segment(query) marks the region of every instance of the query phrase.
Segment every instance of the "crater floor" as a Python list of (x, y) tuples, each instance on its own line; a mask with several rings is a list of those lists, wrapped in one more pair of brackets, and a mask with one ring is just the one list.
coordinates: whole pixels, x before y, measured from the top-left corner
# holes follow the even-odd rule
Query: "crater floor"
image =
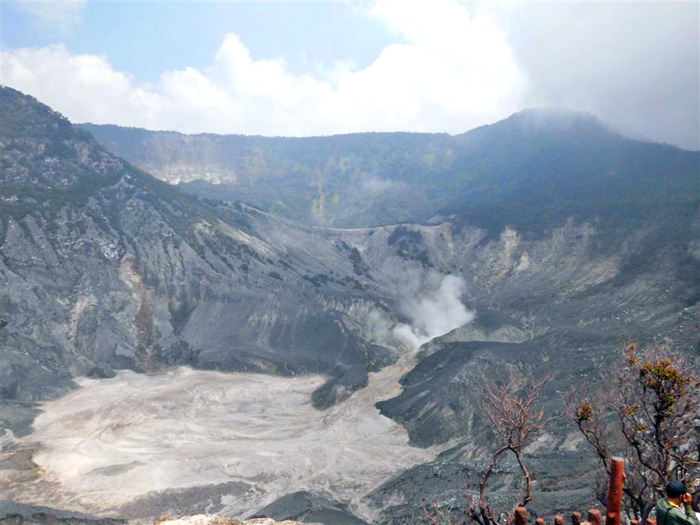
[(25, 438), (4, 438), (14, 441), (11, 448), (21, 447), (34, 450), (33, 460), (40, 468), (40, 481), (29, 484), (16, 484), (3, 493), (12, 500), (105, 515), (149, 515), (148, 504), (140, 512), (137, 505), (146, 495), (152, 500), (162, 491), (206, 486), (237, 485), (236, 495), (222, 494), (220, 502), (227, 513), (244, 516), (288, 493), (301, 490), (324, 492), (336, 499), (348, 502), (363, 515), (358, 499), (399, 471), (434, 458), (435, 452), (409, 446), (406, 430), (378, 413), (375, 402), (400, 394), (398, 380), (413, 364), (406, 358), (370, 376), (369, 386), (327, 411), (318, 411), (311, 406), (311, 393), (327, 379), (322, 376), (288, 378), (238, 373), (229, 374), (180, 368), (148, 376), (123, 370), (114, 379), (80, 380), (81, 388), (57, 400), (43, 404), (43, 413), (34, 421), (35, 432)]

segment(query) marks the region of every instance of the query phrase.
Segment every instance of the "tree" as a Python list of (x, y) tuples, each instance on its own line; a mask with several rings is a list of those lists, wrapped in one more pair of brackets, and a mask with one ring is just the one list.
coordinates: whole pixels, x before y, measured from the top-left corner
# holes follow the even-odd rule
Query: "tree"
[(700, 475), (700, 413), (699, 409), (700, 385), (697, 366), (681, 355), (661, 347), (653, 347), (640, 351), (635, 343), (623, 347), (618, 365), (607, 383), (610, 386), (591, 396), (574, 393), (566, 401), (574, 421), (609, 475), (613, 453), (626, 457), (625, 508), (630, 517), (644, 520), (650, 514), (656, 500), (663, 495), (664, 488), (672, 480), (688, 481)]
[[(545, 417), (545, 410), (538, 406), (543, 389), (552, 377), (551, 373), (539, 381), (527, 380), (522, 388), (518, 388), (518, 377), (512, 373), (501, 387), (485, 376), (483, 378), (484, 385), (481, 400), (481, 409), (491, 424), (499, 446), (492, 454), (490, 461), (486, 467), (479, 475), (478, 498), (473, 498), (468, 513), (469, 517), (481, 525), (492, 525), (512, 521), (514, 507), (525, 506), (532, 500), (532, 476), (523, 458), (523, 450), (535, 441), (554, 417)], [(498, 514), (487, 500), (487, 483), (496, 466), (509, 452), (514, 456), (520, 468), (524, 484), (521, 494), (516, 497), (513, 509)]]

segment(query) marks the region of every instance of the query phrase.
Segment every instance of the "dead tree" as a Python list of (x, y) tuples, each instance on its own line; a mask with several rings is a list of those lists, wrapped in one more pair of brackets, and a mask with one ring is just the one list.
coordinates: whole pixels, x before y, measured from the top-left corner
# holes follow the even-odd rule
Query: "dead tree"
[(484, 375), (481, 402), (481, 409), (491, 424), (499, 446), (492, 454), (489, 464), (479, 473), (478, 499), (473, 497), (468, 513), (471, 519), (482, 525), (493, 525), (513, 520), (513, 509), (498, 514), (488, 502), (487, 495), (487, 485), (489, 478), (499, 463), (509, 452), (513, 454), (519, 466), (524, 483), (522, 494), (516, 496), (514, 507), (525, 507), (532, 500), (532, 476), (523, 458), (523, 450), (537, 439), (553, 418), (545, 416), (545, 410), (538, 405), (543, 389), (552, 377), (551, 373), (539, 381), (527, 380), (522, 388), (518, 388), (518, 382), (516, 374), (511, 374), (504, 384), (499, 386)]
[(627, 461), (624, 505), (629, 517), (644, 521), (652, 510), (656, 500), (663, 495), (664, 487), (673, 479), (690, 480), (700, 475), (700, 442), (698, 430), (700, 426), (700, 380), (697, 367), (680, 355), (657, 346), (640, 352), (635, 344), (627, 344), (623, 349), (620, 361), (614, 367), (614, 373), (604, 381), (605, 387), (595, 395), (572, 394), (565, 400), (572, 418), (609, 475), (611, 471), (613, 454), (623, 455)]

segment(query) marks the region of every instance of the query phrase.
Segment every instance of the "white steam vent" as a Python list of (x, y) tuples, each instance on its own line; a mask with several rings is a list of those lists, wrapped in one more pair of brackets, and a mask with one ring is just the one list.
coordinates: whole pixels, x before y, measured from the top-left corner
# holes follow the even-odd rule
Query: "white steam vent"
[(399, 306), (400, 312), (411, 322), (394, 324), (377, 312), (371, 319), (374, 337), (380, 344), (397, 344), (413, 351), (433, 339), (471, 322), (475, 316), (475, 312), (468, 310), (462, 302), (462, 297), (466, 290), (466, 283), (462, 277), (450, 274), (444, 275), (433, 271), (427, 275), (414, 273), (407, 276), (400, 286), (405, 298)]

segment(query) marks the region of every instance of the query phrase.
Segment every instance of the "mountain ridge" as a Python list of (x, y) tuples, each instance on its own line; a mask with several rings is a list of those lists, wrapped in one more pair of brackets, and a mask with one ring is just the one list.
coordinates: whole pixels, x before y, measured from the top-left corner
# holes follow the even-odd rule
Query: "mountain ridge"
[[(682, 168), (662, 176), (680, 183), (659, 189), (672, 204), (628, 212), (658, 196), (656, 192), (623, 208), (620, 223), (590, 214), (577, 219), (566, 214), (554, 217), (539, 234), (501, 220), (486, 230), (464, 213), (425, 224), (405, 223), (352, 230), (300, 225), (245, 204), (188, 195), (115, 156), (87, 136), (65, 127), (68, 136), (53, 137), (62, 130), (56, 115), (35, 100), (13, 92), (30, 113), (52, 129), (20, 138), (0, 133), (3, 178), (0, 182), (0, 386), (3, 427), (28, 434), (38, 401), (58, 397), (71, 389), (74, 376), (111, 377), (117, 368), (145, 372), (177, 366), (286, 375), (322, 373), (330, 378), (312, 397), (318, 409), (342, 402), (367, 383), (368, 373), (392, 364), (403, 351), (392, 330), (413, 328), (426, 316), (418, 306), (441, 289), (447, 276), (460, 280), (458, 302), (474, 312), (473, 321), (435, 338), (421, 348), (415, 369), (403, 378), (404, 393), (379, 405), (383, 413), (403, 425), (416, 446), (451, 445), (436, 461), (399, 474), (362, 500), (381, 523), (415, 523), (426, 494), (459, 502), (468, 494), (453, 484), (472, 475), (488, 442), (478, 411), (479, 368), (489, 365), (496, 375), (512, 368), (537, 377), (555, 367), (559, 372), (546, 391), (548, 408), (557, 408), (558, 392), (583, 381), (593, 386), (622, 338), (632, 337), (644, 344), (672, 344), (695, 359), (700, 355), (700, 221), (694, 189), (696, 155), (660, 156), (644, 174), (648, 180), (677, 160)], [(525, 215), (525, 226), (563, 190), (546, 184), (558, 164), (532, 171), (541, 183), (528, 200), (517, 180), (527, 175), (508, 159), (542, 159), (532, 143), (504, 158), (476, 143), (467, 145), (484, 153), (483, 159), (466, 152), (474, 171), (467, 195), (454, 185), (449, 197), (465, 198), (482, 192), (481, 209), (508, 208)], [(549, 491), (539, 494), (532, 507), (546, 513), (582, 506), (593, 497), (580, 487), (591, 486), (582, 450), (570, 448), (563, 424), (533, 456)], [(234, 494), (228, 486), (204, 486), (185, 493), (145, 495), (155, 508), (175, 501), (206, 506), (212, 497)], [(409, 178), (420, 183), (430, 163), (441, 170), (446, 164), (423, 158), (436, 144), (428, 143), (418, 153), (407, 147), (386, 168), (403, 168), (418, 158), (426, 170)], [(627, 188), (646, 157), (634, 157), (634, 150), (624, 150), (637, 164), (618, 175), (598, 176), (599, 190)], [(573, 144), (557, 145), (554, 134), (545, 159), (558, 150), (560, 166), (571, 160), (566, 151), (583, 152)], [(487, 185), (513, 177), (513, 187), (489, 194)], [(324, 167), (329, 157), (317, 150), (311, 158)], [(21, 480), (5, 490), (21, 497)], [(389, 145), (380, 141), (370, 147), (387, 154)], [(313, 162), (288, 172), (308, 174)], [(546, 197), (531, 213), (532, 198)], [(580, 165), (566, 171), (575, 182)], [(580, 195), (582, 207), (597, 196)], [(489, 140), (488, 147), (503, 147), (504, 142)], [(508, 465), (498, 475), (509, 480)], [(415, 187), (403, 193), (417, 198)]]
[(625, 139), (647, 143), (652, 143), (692, 152), (697, 151), (666, 143), (644, 138), (638, 138), (617, 130), (593, 113), (585, 111), (553, 106), (535, 106), (522, 109), (498, 121), (478, 126), (469, 130), (457, 133), (441, 132), (397, 131), (386, 132), (380, 131), (370, 131), (301, 136), (269, 135), (234, 133), (220, 133), (210, 132), (188, 133), (170, 129), (152, 129), (135, 126), (127, 126), (111, 124), (100, 124), (88, 121), (74, 124), (79, 128), (99, 128), (118, 129), (134, 131), (141, 133), (156, 133), (171, 134), (186, 137), (229, 137), (259, 139), (288, 139), (293, 140), (316, 139), (332, 139), (338, 137), (351, 137), (369, 135), (375, 136), (382, 135), (413, 136), (431, 137), (429, 136), (460, 137), (481, 129), (486, 128), (517, 119), (537, 121), (543, 124), (553, 124), (559, 122), (561, 126), (568, 125), (575, 121), (593, 124)]
[[(50, 150), (51, 137), (2, 136), (3, 179), (0, 183), (2, 234), (3, 327), (0, 334), (5, 356), (0, 385), (5, 398), (31, 401), (62, 392), (70, 386), (70, 373), (101, 374), (100, 365), (146, 370), (160, 362), (164, 364), (197, 364), (202, 367), (264, 371), (272, 369), (280, 373), (321, 372), (347, 378), (340, 390), (357, 388), (366, 382), (366, 373), (356, 368), (358, 363), (387, 363), (392, 353), (349, 333), (345, 326), (347, 314), (324, 305), (314, 276), (322, 273), (328, 257), (339, 275), (325, 278), (323, 287), (341, 305), (365, 301), (373, 292), (360, 283), (369, 277), (357, 274), (348, 255), (320, 236), (298, 231), (308, 245), (319, 244), (321, 256), (283, 243), (274, 247), (256, 235), (251, 221), (264, 225), (267, 219), (248, 206), (207, 203), (155, 179), (106, 152), (89, 137), (69, 133), (61, 138), (62, 150)], [(209, 333), (194, 329), (196, 322), (210, 325), (230, 299), (222, 292), (226, 285), (245, 309), (235, 315), (243, 316), (233, 327), (218, 327)], [(66, 120), (32, 99), (3, 89), (3, 106), (31, 104), (57, 127)], [(265, 327), (249, 323), (244, 316), (263, 317), (276, 309), (295, 311), (287, 323)], [(335, 356), (307, 353), (314, 340), (322, 354), (329, 341), (340, 346), (347, 362), (334, 362)], [(315, 398), (320, 405), (333, 404), (336, 391), (332, 382)], [(238, 330), (234, 353), (224, 351), (232, 330)], [(37, 322), (34, 336), (27, 338), (22, 327)], [(196, 349), (201, 338), (208, 340), (205, 353)], [(37, 320), (31, 312), (45, 312), (44, 321)], [(277, 344), (285, 349), (284, 355), (275, 357)], [(248, 326), (248, 336), (240, 333), (240, 323)], [(298, 289), (306, 290), (307, 297), (299, 296)], [(298, 331), (309, 331), (305, 339)]]
[(267, 211), (307, 224), (344, 228), (376, 226), (406, 222), (429, 224), (453, 217), (498, 234), (507, 225), (537, 235), (562, 225), (570, 216), (583, 223), (598, 218), (624, 230), (626, 215), (634, 215), (633, 222), (645, 219), (639, 208), (663, 205), (671, 215), (676, 207), (697, 208), (698, 176), (700, 172), (700, 152), (685, 151), (677, 147), (629, 139), (603, 125), (596, 117), (582, 113), (542, 109), (519, 112), (500, 122), (475, 129), (461, 135), (384, 133), (296, 139), (231, 136), (174, 135), (112, 127), (86, 126), (107, 147), (163, 180), (178, 182), (183, 190), (202, 196), (247, 202)]

